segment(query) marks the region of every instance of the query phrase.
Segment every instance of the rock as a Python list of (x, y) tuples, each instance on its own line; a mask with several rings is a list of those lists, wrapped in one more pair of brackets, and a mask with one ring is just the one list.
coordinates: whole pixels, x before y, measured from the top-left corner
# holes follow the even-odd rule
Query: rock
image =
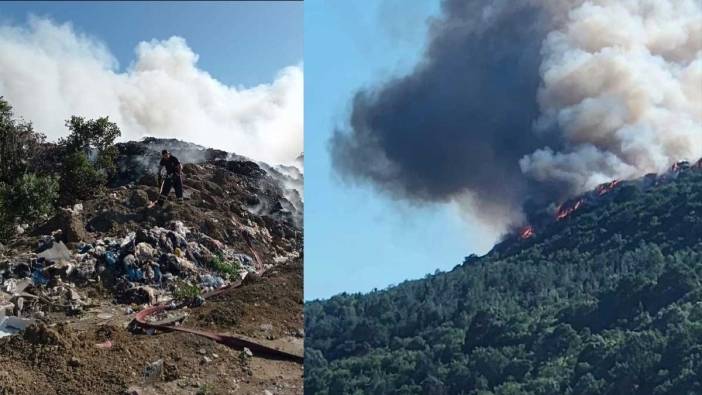
[(161, 186), (157, 184), (157, 176), (153, 174), (145, 174), (145, 175), (141, 177), (138, 181), (139, 186), (140, 185), (151, 186), (159, 187)]
[(204, 355), (206, 354), (206, 350), (204, 348), (200, 348), (198, 351), (199, 354)]
[(24, 339), (33, 344), (44, 345), (65, 345), (63, 338), (56, 330), (50, 328), (45, 324), (40, 322), (29, 325), (23, 332)]
[(129, 204), (133, 207), (143, 207), (147, 206), (150, 201), (148, 194), (143, 190), (137, 189), (133, 190), (129, 198)]
[(259, 281), (260, 280), (260, 276), (255, 272), (248, 272), (242, 281), (242, 285), (246, 285), (255, 283)]
[(81, 217), (78, 213), (71, 209), (65, 208), (61, 208), (57, 214), (53, 217), (44, 225), (39, 228), (39, 232), (43, 234), (51, 233), (53, 231), (60, 229), (62, 233), (61, 237), (64, 242), (68, 243), (84, 241), (87, 242), (91, 242), (92, 240), (86, 229)]
[(72, 255), (64, 243), (59, 241), (54, 243), (51, 248), (45, 250), (37, 254), (37, 258), (43, 258), (48, 261), (53, 262), (58, 262), (64, 260), (70, 260)]
[(80, 359), (74, 356), (69, 360), (68, 365), (72, 367), (77, 367), (81, 366), (82, 363), (81, 363)]
[(85, 226), (79, 215), (75, 214), (68, 210), (62, 210), (62, 227), (64, 240), (69, 243), (83, 241), (91, 241), (91, 238), (86, 231)]
[(273, 392), (272, 392), (268, 390), (264, 390), (264, 395), (273, 395)]
[(244, 347), (240, 355), (244, 358), (248, 359), (253, 357), (253, 353), (252, 352), (248, 347)]
[(203, 364), (206, 364), (211, 362), (213, 360), (206, 356), (203, 356), (201, 360)]
[(123, 298), (125, 303), (144, 304), (154, 304), (156, 301), (155, 291), (152, 287), (146, 286), (137, 286), (139, 287), (128, 288), (124, 293)]

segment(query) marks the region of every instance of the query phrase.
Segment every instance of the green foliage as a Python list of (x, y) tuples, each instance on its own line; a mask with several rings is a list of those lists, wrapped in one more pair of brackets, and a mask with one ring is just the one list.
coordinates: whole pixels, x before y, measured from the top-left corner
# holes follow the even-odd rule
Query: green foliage
[(55, 177), (48, 176), (44, 177), (31, 174), (25, 174), (15, 181), (15, 185), (0, 184), (0, 235), (4, 239), (11, 236), (14, 232), (13, 225), (25, 223), (29, 223), (47, 218), (53, 211), (58, 197), (58, 183)]
[(31, 123), (25, 122), (15, 119), (12, 110), (12, 106), (0, 96), (0, 182), (7, 184), (12, 184), (28, 170), (32, 162), (39, 151), (39, 147), (45, 141), (45, 136), (34, 131)]
[(115, 173), (116, 167), (117, 149), (114, 145), (115, 139), (122, 134), (116, 124), (109, 121), (109, 117), (104, 117), (93, 120), (86, 120), (81, 117), (73, 116), (65, 122), (67, 127), (71, 132), (68, 137), (59, 140), (59, 144), (65, 154), (61, 173), (60, 204), (70, 204), (80, 200), (92, 198), (101, 191), (109, 178)]
[(101, 191), (109, 178), (113, 175), (116, 169), (116, 158), (118, 153), (113, 141), (121, 134), (119, 128), (106, 117), (90, 120), (74, 116), (65, 123), (71, 133), (56, 145), (45, 142), (45, 136), (33, 130), (32, 124), (14, 118), (12, 106), (0, 96), (0, 229), (1, 237), (6, 238), (13, 233), (13, 225), (20, 221), (30, 223), (43, 219), (56, 206), (58, 190), (58, 203), (64, 205), (91, 198)]
[(82, 151), (91, 158), (95, 152), (95, 167), (99, 170), (105, 172), (108, 177), (111, 176), (115, 169), (115, 162), (118, 152), (114, 144), (115, 139), (121, 135), (121, 131), (115, 123), (109, 121), (109, 117), (103, 117), (93, 120), (85, 120), (83, 117), (73, 116), (66, 122), (66, 126), (71, 132), (67, 138), (60, 140), (59, 144), (66, 148), (66, 152)]
[(77, 151), (67, 155), (64, 159), (61, 171), (60, 186), (60, 204), (70, 204), (80, 200), (88, 199), (94, 196), (103, 189), (106, 182), (106, 176), (95, 168), (83, 152)]
[(453, 270), (364, 295), (341, 294), (328, 300), (308, 302), (305, 306), (306, 349), (305, 392), (317, 394), (387, 393), (488, 394), (603, 394), (702, 394), (702, 216), (702, 172), (692, 169), (679, 173), (675, 180), (645, 191), (630, 186), (613, 192), (599, 205), (582, 209), (563, 221), (555, 222), (530, 239), (507, 241), (482, 258), (474, 257)]
[(215, 270), (222, 274), (224, 274), (230, 277), (234, 277), (237, 276), (240, 270), (238, 263), (234, 262), (230, 262), (224, 261), (221, 255), (215, 255), (210, 263), (211, 267)]
[(8, 213), (19, 221), (26, 221), (30, 222), (46, 218), (53, 211), (58, 195), (58, 182), (56, 178), (51, 176), (42, 177), (31, 174), (24, 174), (17, 180), (15, 184), (10, 186), (6, 185), (0, 186), (0, 198), (4, 211)]
[(182, 280), (178, 280), (175, 285), (173, 293), (174, 299), (182, 301), (194, 300), (196, 298), (201, 295), (201, 291), (196, 285), (190, 284)]

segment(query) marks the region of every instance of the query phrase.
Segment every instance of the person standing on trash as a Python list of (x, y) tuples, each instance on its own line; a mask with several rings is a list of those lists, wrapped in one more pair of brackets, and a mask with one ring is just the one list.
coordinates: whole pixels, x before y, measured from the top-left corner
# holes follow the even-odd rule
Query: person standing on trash
[[(174, 188), (178, 202), (183, 202), (182, 166), (178, 159), (166, 150), (163, 150), (158, 172), (159, 180), (159, 185), (161, 185), (161, 189), (159, 199), (159, 206), (162, 206), (170, 193), (171, 188)], [(166, 176), (165, 181), (161, 179), (161, 174), (164, 166), (166, 170)]]

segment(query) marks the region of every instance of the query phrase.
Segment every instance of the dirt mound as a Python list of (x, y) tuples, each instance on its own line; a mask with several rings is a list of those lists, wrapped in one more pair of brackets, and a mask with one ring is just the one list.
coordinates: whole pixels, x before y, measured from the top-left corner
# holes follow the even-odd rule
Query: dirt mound
[[(21, 336), (12, 336), (0, 339), (0, 394), (123, 394), (128, 388), (137, 389), (143, 394), (191, 394), (199, 392), (216, 394), (237, 393), (262, 393), (267, 390), (277, 394), (302, 394), (302, 367), (299, 363), (243, 356), (241, 350), (235, 350), (198, 336), (182, 333), (132, 334), (124, 329), (130, 318), (126, 316), (119, 320), (114, 320), (97, 325), (85, 325), (80, 323), (91, 319), (84, 317), (72, 323), (50, 327), (43, 325), (32, 326)], [(289, 332), (302, 333), (302, 265), (292, 265), (264, 274), (258, 281), (219, 295), (201, 307), (194, 308), (185, 325), (212, 329), (211, 313), (225, 315), (228, 319), (216, 321), (215, 329), (269, 340), (270, 344), (278, 347), (297, 348), (301, 353), (302, 339), (291, 336)], [(144, 371), (154, 363), (160, 365), (161, 372), (147, 378)], [(273, 323), (273, 330), (266, 332), (260, 326)]]
[[(198, 323), (208, 329), (229, 330), (255, 338), (264, 339), (277, 338), (285, 336), (292, 336), (303, 337), (302, 329), (304, 325), (302, 310), (303, 302), (303, 278), (301, 265), (297, 264), (272, 269), (253, 282), (248, 282), (240, 287), (232, 289), (209, 300), (207, 305), (198, 311), (196, 316)], [(275, 288), (275, 292), (270, 291)]]

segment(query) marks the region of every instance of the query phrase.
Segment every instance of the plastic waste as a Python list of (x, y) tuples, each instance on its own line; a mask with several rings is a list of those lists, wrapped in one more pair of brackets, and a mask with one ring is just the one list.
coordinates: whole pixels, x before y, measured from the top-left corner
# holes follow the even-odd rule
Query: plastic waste
[(111, 251), (107, 251), (105, 254), (105, 259), (107, 263), (108, 267), (112, 268), (116, 265), (118, 256), (115, 252)]
[(223, 278), (218, 276), (207, 274), (201, 276), (201, 282), (203, 286), (215, 289), (223, 287), (226, 284)]
[(32, 273), (32, 281), (36, 284), (41, 285), (45, 285), (47, 284), (49, 280), (48, 279), (39, 268), (36, 268)]
[(127, 266), (127, 274), (130, 281), (140, 281), (144, 279), (144, 274), (142, 270), (138, 268), (133, 266), (129, 266), (128, 268)]

